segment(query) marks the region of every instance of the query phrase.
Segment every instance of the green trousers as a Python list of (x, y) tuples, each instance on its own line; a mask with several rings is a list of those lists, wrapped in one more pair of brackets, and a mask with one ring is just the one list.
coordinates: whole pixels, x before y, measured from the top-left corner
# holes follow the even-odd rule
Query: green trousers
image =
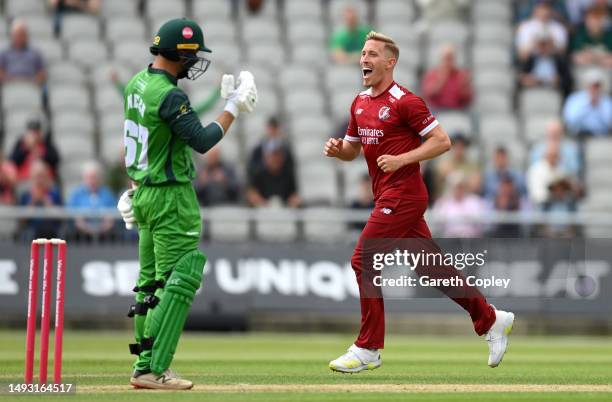
[[(197, 249), (201, 233), (201, 220), (199, 206), (196, 195), (191, 183), (160, 186), (140, 186), (135, 192), (133, 198), (134, 213), (138, 224), (139, 236), (139, 255), (140, 269), (137, 285), (140, 288), (154, 285), (158, 281), (166, 281), (170, 274), (176, 262), (187, 253)], [(139, 344), (146, 335), (152, 309), (149, 309), (146, 315), (135, 315), (135, 341)], [(150, 367), (151, 355), (151, 350), (146, 350), (141, 352), (134, 365), (135, 370), (148, 371)], [(142, 303), (148, 292), (139, 291), (136, 295), (136, 303)], [(158, 289), (155, 293), (158, 297), (162, 290)]]

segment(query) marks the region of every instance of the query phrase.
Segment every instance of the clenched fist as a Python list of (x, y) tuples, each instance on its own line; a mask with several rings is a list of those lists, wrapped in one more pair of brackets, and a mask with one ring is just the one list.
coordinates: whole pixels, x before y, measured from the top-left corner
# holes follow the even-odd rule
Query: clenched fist
[(341, 153), (343, 145), (343, 140), (339, 138), (330, 138), (325, 144), (324, 151), (324, 155), (330, 157), (337, 157)]
[(387, 173), (396, 171), (404, 165), (402, 160), (400, 156), (388, 155), (382, 155), (377, 159), (377, 163), (379, 167), (383, 172)]

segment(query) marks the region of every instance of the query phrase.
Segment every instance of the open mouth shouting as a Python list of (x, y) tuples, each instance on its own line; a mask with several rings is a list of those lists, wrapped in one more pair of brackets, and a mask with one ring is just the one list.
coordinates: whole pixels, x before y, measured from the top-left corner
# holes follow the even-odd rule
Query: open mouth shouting
[(372, 74), (373, 70), (372, 68), (367, 66), (363, 66), (362, 69), (363, 79), (367, 78)]

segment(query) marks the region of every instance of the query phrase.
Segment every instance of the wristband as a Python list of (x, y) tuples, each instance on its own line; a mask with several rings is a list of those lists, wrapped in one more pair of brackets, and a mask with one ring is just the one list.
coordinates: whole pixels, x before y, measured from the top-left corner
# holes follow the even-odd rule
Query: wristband
[(226, 103), (224, 110), (228, 112), (234, 116), (234, 118), (237, 118), (239, 114), (239, 108), (235, 101), (231, 100), (228, 100)]

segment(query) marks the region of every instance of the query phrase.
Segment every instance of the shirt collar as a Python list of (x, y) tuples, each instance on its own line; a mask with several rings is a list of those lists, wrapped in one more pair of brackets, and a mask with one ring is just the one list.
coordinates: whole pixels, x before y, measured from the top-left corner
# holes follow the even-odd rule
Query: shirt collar
[(168, 71), (160, 69), (154, 68), (153, 69), (152, 64), (149, 64), (148, 68), (148, 72), (152, 74), (162, 74), (166, 76), (170, 81), (173, 85), (177, 86), (177, 78), (170, 74)]

